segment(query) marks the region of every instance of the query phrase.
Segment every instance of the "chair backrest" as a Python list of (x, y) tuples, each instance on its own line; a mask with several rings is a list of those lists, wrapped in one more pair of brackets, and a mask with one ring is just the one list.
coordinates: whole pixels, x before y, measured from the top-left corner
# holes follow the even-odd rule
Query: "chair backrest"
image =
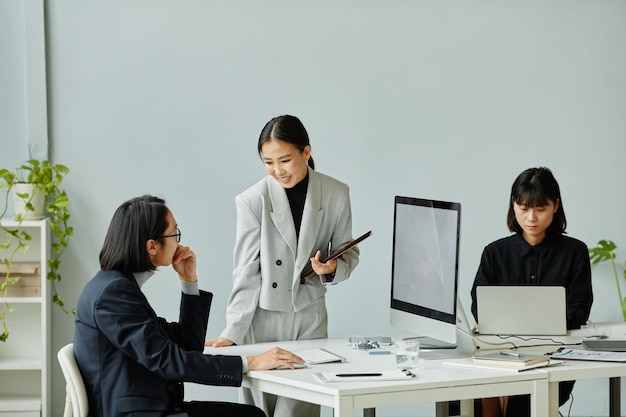
[(65, 346), (58, 351), (57, 356), (60, 366), (66, 382), (66, 401), (64, 413), (64, 417), (88, 417), (88, 402), (87, 395), (83, 380), (74, 356), (73, 347), (73, 342)]

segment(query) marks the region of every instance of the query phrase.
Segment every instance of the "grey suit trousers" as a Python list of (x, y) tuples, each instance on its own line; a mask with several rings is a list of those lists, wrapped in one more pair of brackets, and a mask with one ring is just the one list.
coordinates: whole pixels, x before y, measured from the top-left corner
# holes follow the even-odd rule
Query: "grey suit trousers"
[[(270, 311), (257, 308), (254, 315), (249, 333), (245, 336), (245, 343), (259, 343), (286, 340), (313, 339), (328, 337), (327, 329), (328, 319), (324, 296), (310, 304), (299, 312), (284, 312)], [(246, 404), (251, 404), (260, 408), (270, 417), (320, 417), (320, 406), (315, 404), (295, 400), (241, 387), (240, 392), (240, 401)]]

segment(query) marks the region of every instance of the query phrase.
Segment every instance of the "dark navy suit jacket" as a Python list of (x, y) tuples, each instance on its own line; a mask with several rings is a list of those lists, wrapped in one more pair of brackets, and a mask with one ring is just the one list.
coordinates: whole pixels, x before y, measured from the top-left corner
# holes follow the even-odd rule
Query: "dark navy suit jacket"
[(86, 386), (91, 417), (137, 416), (146, 417), (161, 417), (177, 413), (183, 398), (182, 382), (191, 382), (210, 385), (231, 386), (240, 386), (242, 378), (242, 362), (240, 356), (206, 355), (202, 354), (212, 297), (211, 293), (201, 291), (199, 296), (182, 294), (179, 322), (170, 323), (156, 315), (132, 275), (125, 275), (117, 271), (100, 271), (85, 287), (77, 303), (74, 342), (74, 353)]

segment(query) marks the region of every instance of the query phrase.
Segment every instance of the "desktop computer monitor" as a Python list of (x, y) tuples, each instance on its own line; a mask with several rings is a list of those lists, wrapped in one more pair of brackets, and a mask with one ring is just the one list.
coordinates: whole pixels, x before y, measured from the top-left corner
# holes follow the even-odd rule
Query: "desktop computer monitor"
[(426, 349), (449, 348), (457, 348), (457, 309), (458, 269), (461, 207), (459, 203), (396, 196), (395, 201), (391, 285), (390, 325), (416, 335), (421, 342), (421, 347)]

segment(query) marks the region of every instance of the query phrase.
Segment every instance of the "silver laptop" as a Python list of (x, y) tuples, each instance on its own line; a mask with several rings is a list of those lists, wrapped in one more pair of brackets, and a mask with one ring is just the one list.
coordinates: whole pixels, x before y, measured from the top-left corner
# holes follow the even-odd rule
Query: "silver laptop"
[(478, 323), (479, 334), (496, 335), (567, 335), (566, 314), (566, 297), (565, 288), (561, 286), (478, 286), (476, 290)]

